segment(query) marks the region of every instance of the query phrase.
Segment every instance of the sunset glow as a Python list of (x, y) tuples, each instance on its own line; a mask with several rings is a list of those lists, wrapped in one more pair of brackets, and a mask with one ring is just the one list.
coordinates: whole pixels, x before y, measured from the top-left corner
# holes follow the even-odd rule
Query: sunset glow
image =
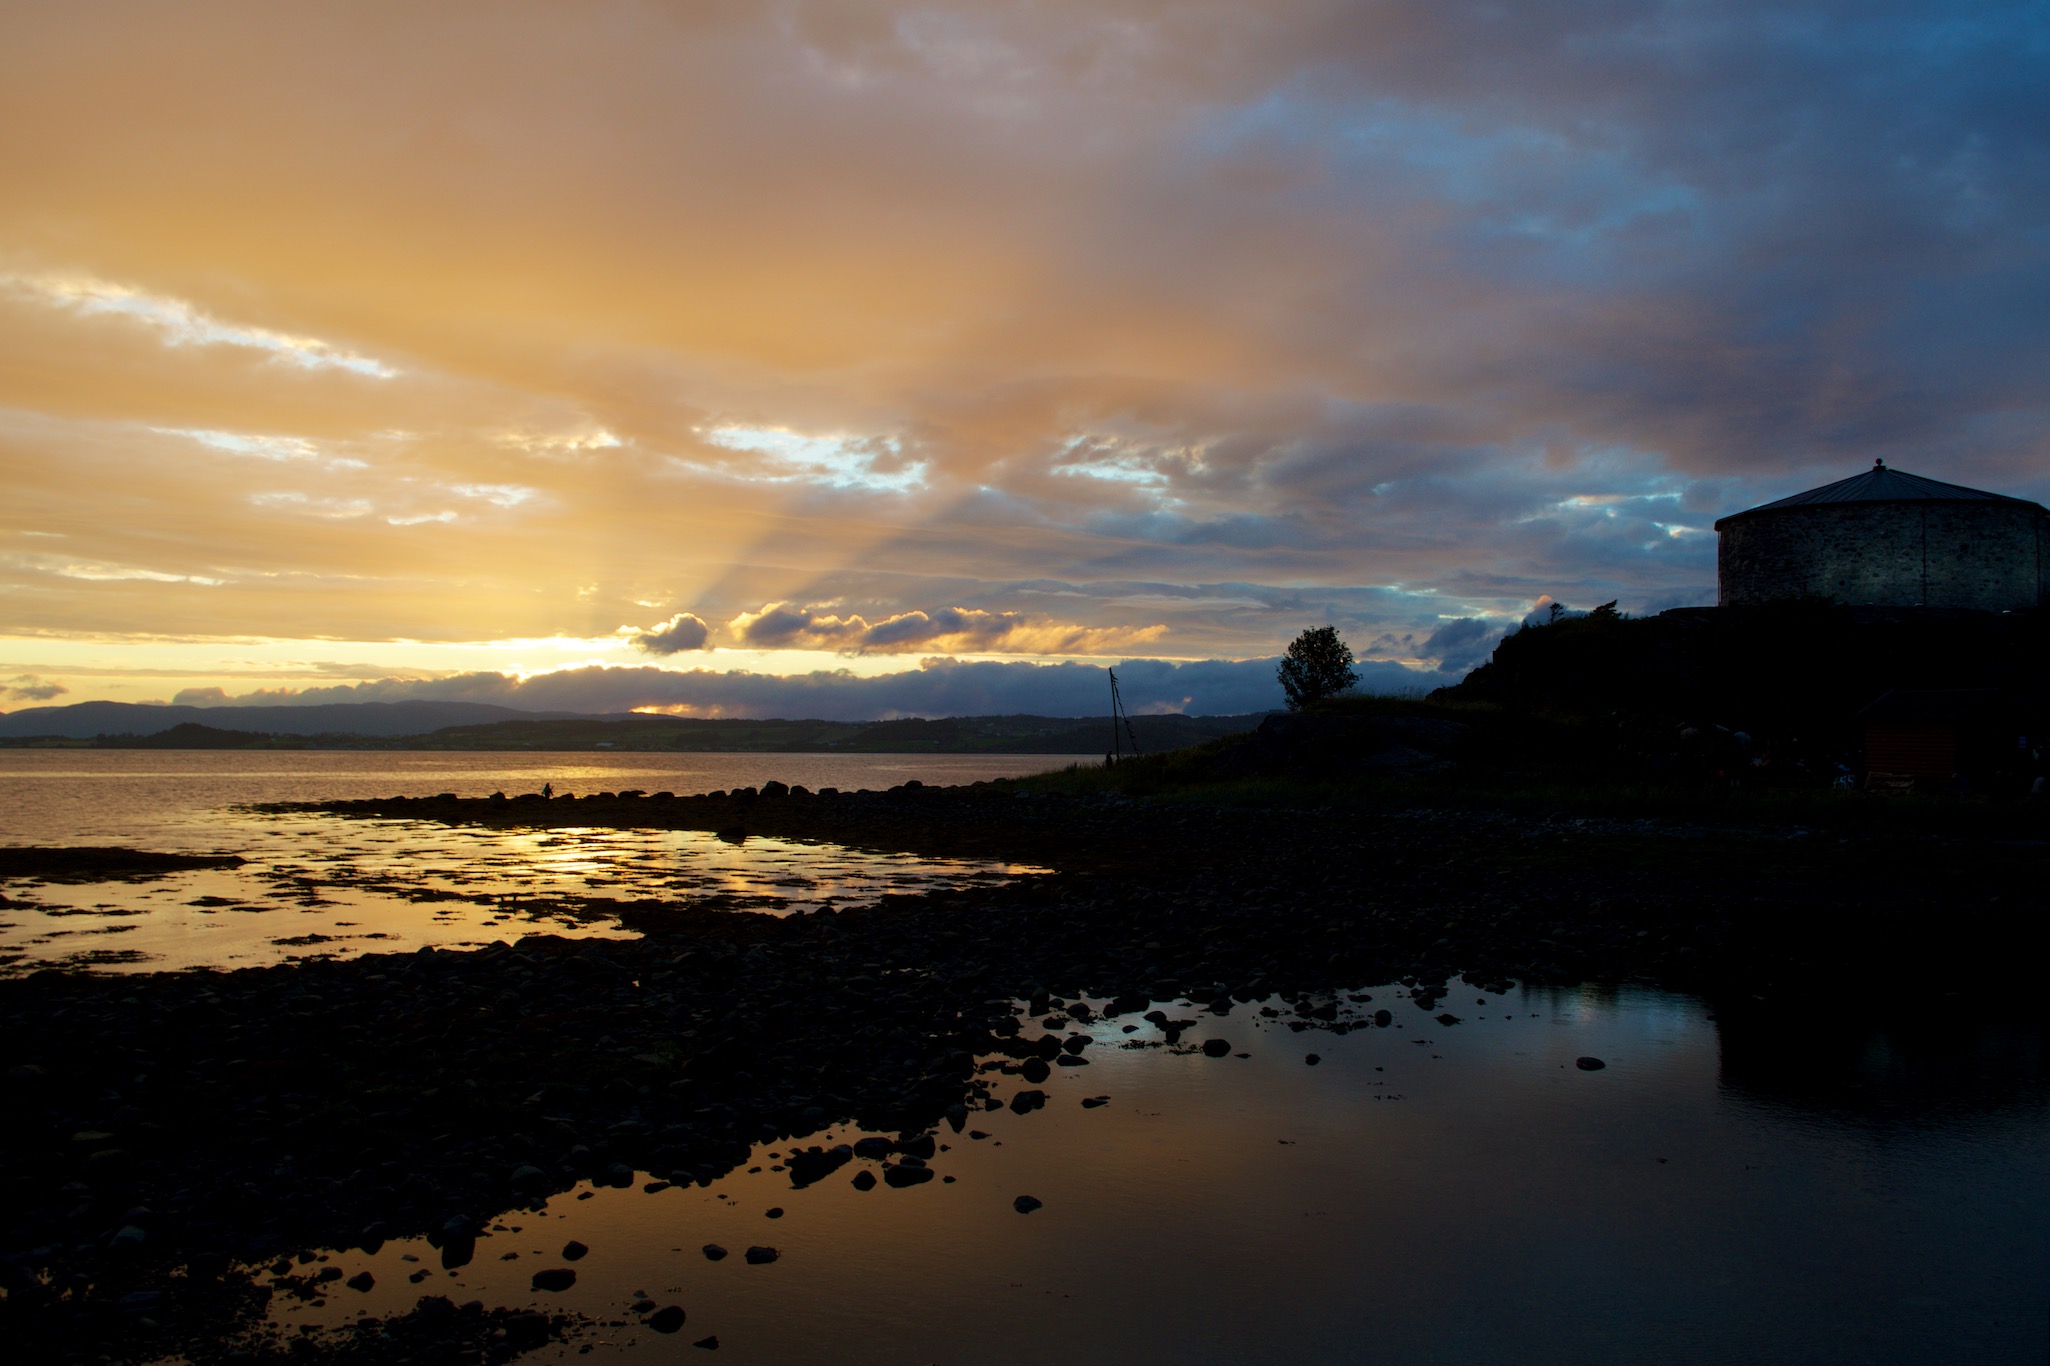
[(1426, 689), (1458, 677), (1543, 598), (1641, 612), (1714, 600), (1717, 516), (1868, 467), (1875, 456), (1968, 485), (2050, 499), (2045, 23), (2040, 7), (1900, 7), (1673, 5), (764, 3), (706, 5), (6, 5), (0, 81), (0, 709), (94, 701), (371, 700), (436, 695), (578, 710), (1031, 710), (1059, 665), (1136, 662), (1133, 705), (1232, 711), (1278, 702), (1270, 660), (1304, 626), (1338, 625), (1371, 687)]

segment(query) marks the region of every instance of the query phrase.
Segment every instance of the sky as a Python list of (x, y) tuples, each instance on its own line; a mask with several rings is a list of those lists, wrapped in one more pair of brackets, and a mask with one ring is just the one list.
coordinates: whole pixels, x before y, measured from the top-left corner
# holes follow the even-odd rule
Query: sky
[(1544, 599), (1641, 613), (1715, 601), (1715, 518), (1871, 466), (2050, 500), (2050, 6), (2032, 3), (1410, 0), (557, 3), (0, 4), (0, 709), (94, 701), (275, 702), (454, 697), (579, 710), (833, 717), (1064, 710), (1088, 671), (1120, 664), (1134, 709), (1240, 712), (1279, 704), (1272, 659), (1303, 628), (1337, 625), (1375, 690), (1421, 691), (1456, 679)]

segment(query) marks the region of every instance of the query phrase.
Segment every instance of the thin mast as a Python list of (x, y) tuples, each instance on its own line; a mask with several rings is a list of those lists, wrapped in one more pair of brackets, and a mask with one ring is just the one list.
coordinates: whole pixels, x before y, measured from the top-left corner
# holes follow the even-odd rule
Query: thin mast
[(1111, 689), (1113, 745), (1112, 762), (1121, 756), (1123, 744), (1129, 742), (1133, 758), (1139, 757), (1141, 752), (1127, 711), (1123, 706), (1117, 678), (1114, 669), (1107, 669)]

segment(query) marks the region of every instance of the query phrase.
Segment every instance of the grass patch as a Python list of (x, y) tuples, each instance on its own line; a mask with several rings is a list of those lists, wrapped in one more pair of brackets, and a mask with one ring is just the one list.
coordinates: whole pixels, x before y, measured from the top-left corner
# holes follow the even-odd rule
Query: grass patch
[(1631, 771), (1644, 735), (1623, 721), (1511, 712), (1492, 704), (1435, 702), (1422, 699), (1362, 697), (1334, 699), (1315, 708), (1314, 714), (1351, 722), (1422, 721), (1451, 724), (1457, 731), (1436, 748), (1447, 765), (1438, 771), (1297, 776), (1275, 772), (1233, 777), (1229, 755), (1249, 740), (1250, 732), (1172, 751), (1122, 760), (1114, 766), (1078, 765), (1017, 780), (1019, 789), (1047, 795), (1245, 808), (1342, 808), (1361, 812), (1428, 809), (1485, 811), (1535, 822), (1558, 818), (1637, 820), (1721, 828), (1798, 829), (1846, 836), (2050, 840), (2050, 801), (1976, 795), (1885, 795), (1835, 788), (1820, 778), (1696, 775), (1658, 781)]

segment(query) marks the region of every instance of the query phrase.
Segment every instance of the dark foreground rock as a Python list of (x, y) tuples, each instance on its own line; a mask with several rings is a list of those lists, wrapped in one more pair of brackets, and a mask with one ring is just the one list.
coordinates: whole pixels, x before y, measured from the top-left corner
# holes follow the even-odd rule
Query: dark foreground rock
[[(1479, 985), (1639, 979), (1750, 999), (1833, 980), (1861, 990), (1950, 978), (1993, 991), (2036, 960), (2014, 951), (2044, 907), (2036, 846), (1678, 829), (1617, 820), (1317, 807), (1252, 811), (1031, 796), (995, 786), (861, 795), (471, 802), (350, 803), (346, 812), (511, 824), (664, 824), (1036, 862), (1060, 873), (782, 920), (652, 902), (623, 908), (640, 941), (572, 941), (539, 935), (469, 953), (429, 951), (211, 973), (99, 975), (47, 971), (0, 983), (0, 1336), (26, 1360), (144, 1360), (238, 1339), (259, 1357), (283, 1349), (257, 1328), (269, 1288), (241, 1268), (313, 1250), (425, 1233), (455, 1265), (487, 1218), (588, 1181), (715, 1182), (764, 1141), (798, 1140), (792, 1185), (823, 1179), (851, 1158), (802, 1139), (848, 1122), (903, 1140), (865, 1140), (917, 1184), (933, 1131), (1004, 1099), (1021, 1114), (1046, 1100), (1031, 1080), (1081, 1057), (1068, 1022), (1138, 1016), (1154, 1001), (1182, 1001), (1178, 1015), (1276, 997), (1303, 1028), (1337, 1028), (1333, 991), (1407, 978), (1415, 1005), (1432, 1011), (1453, 973)], [(402, 1331), (448, 1336), (414, 1359), (502, 1359), (564, 1330), (562, 1318), (445, 1314), (422, 1305)], [(1170, 1045), (1196, 1021), (1151, 1011)], [(345, 1334), (304, 1351), (363, 1352)]]
[(188, 869), (240, 866), (245, 860), (234, 854), (198, 855), (155, 852), (108, 846), (66, 846), (62, 847), (0, 847), (0, 880), (35, 878), (51, 881), (100, 881), (128, 878), (145, 878)]

